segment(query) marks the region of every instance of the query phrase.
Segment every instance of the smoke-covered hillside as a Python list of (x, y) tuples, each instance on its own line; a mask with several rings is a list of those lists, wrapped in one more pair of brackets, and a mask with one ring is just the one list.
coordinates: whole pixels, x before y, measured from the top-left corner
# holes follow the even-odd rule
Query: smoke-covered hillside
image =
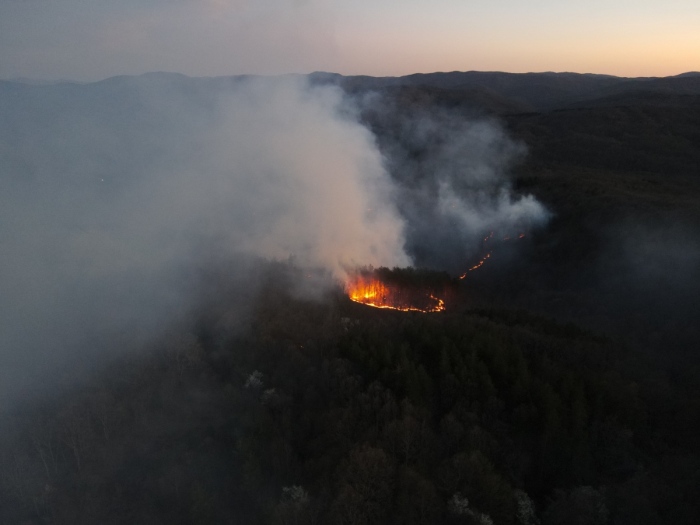
[[(466, 120), (435, 111), (403, 119), (393, 140), (367, 126), (362, 114), (380, 111), (383, 101), (369, 94), (353, 98), (334, 85), (311, 85), (304, 77), (206, 79), (156, 73), (135, 77), (117, 77), (93, 84), (27, 85), (3, 82), (0, 108), (2, 251), (2, 332), (0, 352), (7, 396), (44, 383), (47, 371), (55, 378), (55, 367), (69, 371), (114, 354), (125, 332), (139, 343), (189, 311), (199, 293), (195, 275), (206, 270), (209, 259), (241, 259), (239, 274), (248, 273), (251, 259), (287, 260), (328, 273), (324, 278), (300, 287), (300, 293), (320, 295), (332, 280), (342, 281), (357, 266), (428, 266), (457, 273), (480, 248), (478, 241), (493, 228), (501, 232), (528, 231), (546, 222), (547, 212), (532, 196), (513, 193), (509, 171), (525, 148), (509, 138), (498, 123), (487, 120)], [(240, 281), (255, 283), (253, 275)]]
[[(614, 524), (693, 523), (697, 516), (700, 407), (697, 313), (700, 309), (700, 110), (697, 74), (661, 79), (626, 79), (597, 75), (466, 73), (381, 78), (332, 75), (204, 78), (158, 73), (86, 84), (0, 85), (0, 523), (323, 523)], [(406, 301), (426, 290), (445, 290), (445, 312), (383, 311), (349, 300), (344, 286), (360, 267), (364, 276), (392, 276), (391, 288)]]

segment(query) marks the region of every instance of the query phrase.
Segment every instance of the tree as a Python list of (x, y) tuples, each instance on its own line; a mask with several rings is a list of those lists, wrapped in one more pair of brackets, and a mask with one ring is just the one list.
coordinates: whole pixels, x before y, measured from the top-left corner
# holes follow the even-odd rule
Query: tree
[(336, 523), (340, 525), (359, 525), (384, 524), (391, 505), (392, 481), (393, 467), (384, 450), (372, 447), (365, 444), (353, 450), (339, 471), (340, 491), (332, 506), (331, 514)]
[(557, 491), (555, 500), (549, 506), (543, 516), (543, 525), (604, 525), (608, 518), (608, 510), (603, 495), (597, 490), (589, 486), (581, 486), (568, 491)]

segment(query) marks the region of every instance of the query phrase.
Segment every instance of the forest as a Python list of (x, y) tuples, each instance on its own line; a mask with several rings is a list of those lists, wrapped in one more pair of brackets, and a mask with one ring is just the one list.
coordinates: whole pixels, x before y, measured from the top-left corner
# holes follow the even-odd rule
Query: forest
[[(0, 409), (0, 523), (17, 524), (370, 524), (573, 525), (696, 523), (700, 512), (700, 355), (700, 172), (700, 75), (644, 82), (603, 77), (544, 74), (540, 76), (457, 73), (389, 79), (312, 74), (313, 82), (338, 85), (358, 101), (358, 116), (371, 132), (392, 176), (405, 191), (401, 214), (416, 214), (406, 240), (417, 267), (376, 270), (396, 286), (450, 288), (446, 311), (426, 313), (378, 309), (351, 301), (341, 282), (326, 287), (321, 295), (300, 294), (298, 285), (310, 272), (292, 260), (254, 259), (256, 288), (241, 298), (240, 265), (224, 260), (207, 261), (190, 280), (197, 282), (198, 300), (172, 327), (81, 372), (48, 395), (34, 396)], [(502, 232), (470, 252), (460, 252), (454, 226), (432, 231), (422, 221), (432, 213), (427, 200), (437, 151), (462, 124), (475, 119), (491, 123), (516, 141), (511, 184), (514, 193), (534, 195), (549, 212), (547, 223), (525, 226), (523, 239), (503, 240), (521, 230)], [(407, 122), (428, 122), (419, 136), (406, 133)], [(482, 267), (457, 278), (488, 252), (491, 256)]]

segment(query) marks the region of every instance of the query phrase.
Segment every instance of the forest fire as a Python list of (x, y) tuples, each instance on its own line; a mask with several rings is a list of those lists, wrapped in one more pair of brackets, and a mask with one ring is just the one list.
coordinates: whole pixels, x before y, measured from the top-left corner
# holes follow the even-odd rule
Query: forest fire
[[(493, 251), (488, 251), (478, 262), (466, 270), (459, 278), (461, 280), (465, 279), (470, 272), (477, 270), (483, 266), (492, 256)], [(483, 245), (485, 248), (494, 237), (494, 233), (492, 230), (483, 240)], [(502, 239), (503, 243), (515, 239), (509, 235), (505, 235)], [(516, 238), (518, 240), (525, 238), (525, 233), (519, 233)]]
[(444, 298), (446, 291), (446, 283), (449, 279), (445, 275), (432, 272), (417, 270), (410, 268), (403, 269), (373, 268), (369, 267), (355, 271), (350, 275), (346, 285), (346, 292), (352, 301), (372, 307), (378, 308), (427, 313), (446, 310)]
[[(452, 279), (444, 272), (437, 272), (423, 269), (405, 268), (374, 268), (370, 266), (357, 269), (349, 273), (345, 286), (345, 290), (350, 300), (368, 306), (376, 308), (390, 309), (407, 312), (411, 311), (424, 313), (445, 311), (447, 302), (457, 288), (459, 280), (464, 280), (470, 272), (480, 269), (493, 255), (494, 232), (490, 232), (483, 240), (483, 249), (490, 249), (475, 263), (456, 279)], [(523, 239), (525, 234), (521, 233), (513, 237), (509, 236), (497, 237), (500, 242)]]
[(493, 254), (489, 251), (485, 256), (480, 259), (478, 263), (469, 268), (469, 269), (459, 277), (460, 280), (465, 279), (469, 272), (476, 270), (482, 267), (491, 256)]

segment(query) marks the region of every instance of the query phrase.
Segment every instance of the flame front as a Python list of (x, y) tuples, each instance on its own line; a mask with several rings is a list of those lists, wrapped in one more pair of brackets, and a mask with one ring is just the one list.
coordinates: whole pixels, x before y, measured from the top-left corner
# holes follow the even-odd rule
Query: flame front
[[(349, 297), (352, 301), (377, 308), (391, 309), (400, 311), (431, 312), (440, 312), (445, 310), (444, 301), (431, 293), (422, 294), (414, 292), (410, 293), (395, 286), (386, 284), (375, 277), (360, 275), (353, 275), (345, 286)], [(416, 298), (420, 302), (420, 306), (416, 306)]]
[[(483, 266), (492, 256), (493, 251), (488, 251), (476, 264), (469, 268), (461, 275), (459, 277), (460, 280), (464, 280), (470, 272), (477, 270)], [(492, 230), (483, 240), (483, 247), (487, 246), (494, 237), (494, 233)], [(513, 239), (510, 235), (505, 235), (502, 240), (505, 242), (509, 241)], [(521, 239), (525, 238), (526, 234), (521, 232), (517, 237), (517, 239)]]
[(481, 259), (480, 259), (478, 263), (471, 267), (464, 273), (458, 278), (462, 280), (466, 278), (469, 272), (474, 271), (482, 267), (491, 256), (493, 252), (489, 252)]

